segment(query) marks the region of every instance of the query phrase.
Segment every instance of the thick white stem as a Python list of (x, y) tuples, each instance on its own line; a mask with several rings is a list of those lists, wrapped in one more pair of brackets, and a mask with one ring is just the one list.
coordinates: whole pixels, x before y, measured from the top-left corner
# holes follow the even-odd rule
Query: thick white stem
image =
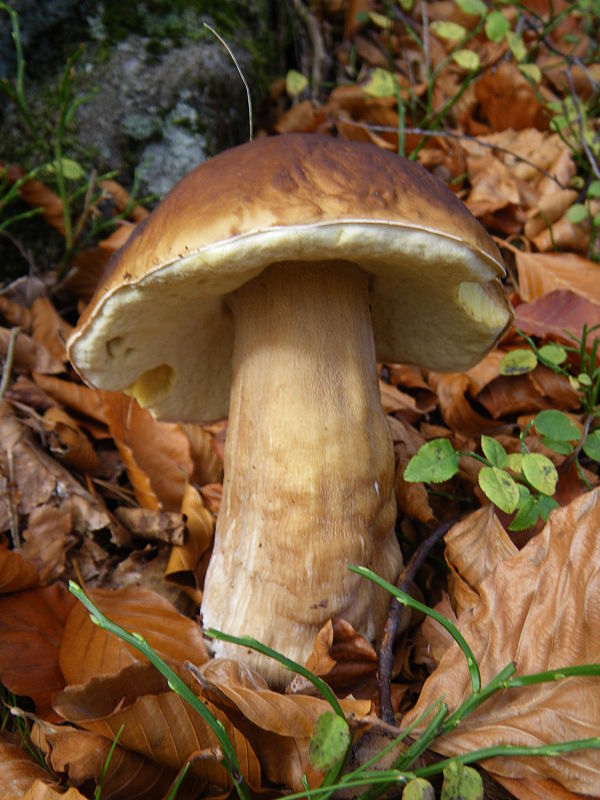
[[(237, 635), (250, 635), (303, 663), (310, 653), (315, 634), (329, 617), (340, 615), (371, 640), (382, 631), (389, 597), (370, 583), (347, 570), (347, 562), (366, 565), (393, 582), (403, 562), (395, 536), (394, 457), (390, 433), (381, 407), (368, 302), (368, 278), (354, 264), (336, 262), (322, 265), (275, 264), (230, 297), (236, 327), (230, 409), (225, 451), (225, 479), (212, 559), (206, 577), (202, 609), (204, 624)], [(292, 676), (268, 659), (219, 642), (215, 654), (243, 659), (275, 685), (285, 685)]]

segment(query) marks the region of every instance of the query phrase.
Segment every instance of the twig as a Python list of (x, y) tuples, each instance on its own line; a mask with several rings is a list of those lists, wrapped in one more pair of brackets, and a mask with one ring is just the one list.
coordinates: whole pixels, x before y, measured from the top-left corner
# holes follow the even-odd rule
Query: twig
[[(466, 134), (458, 133), (453, 131), (426, 129), (428, 128), (406, 127), (403, 132), (422, 136), (446, 138), (467, 141), (478, 145), (479, 146), (500, 152), (510, 156), (534, 169), (544, 176), (555, 182), (562, 189), (568, 188), (557, 177), (527, 158), (518, 154), (511, 150), (494, 143), (482, 141), (476, 137)], [(344, 124), (367, 129), (377, 132), (382, 132), (397, 133), (397, 129), (395, 126), (361, 122), (350, 119), (344, 119)]]
[(586, 139), (583, 122), (583, 116), (581, 112), (581, 101), (577, 93), (570, 65), (566, 71), (567, 76), (572, 97), (574, 101), (577, 111), (577, 121), (579, 129), (581, 143), (591, 167), (597, 179), (600, 179), (600, 169), (593, 153)]
[(311, 84), (313, 95), (317, 93), (323, 82), (323, 74), (330, 59), (325, 48), (322, 35), (321, 28), (314, 16), (307, 8), (301, 0), (292, 0), (294, 11), (305, 27), (312, 47)]
[[(395, 725), (395, 718), (391, 701), (391, 681), (393, 665), (393, 647), (398, 635), (407, 625), (410, 618), (410, 609), (402, 605), (394, 596), (390, 602), (388, 615), (379, 651), (378, 672), (379, 716), (386, 724)], [(407, 592), (418, 571), (434, 545), (442, 538), (455, 523), (458, 519), (454, 518), (442, 524), (421, 543), (403, 572), (402, 580), (398, 587), (403, 591)]]
[(0, 381), (0, 401), (2, 400), (7, 389), (14, 359), (16, 346), (16, 342), (18, 335), (21, 331), (20, 327), (16, 326), (11, 329), (8, 344), (6, 358), (4, 362), (2, 373), (2, 377)]

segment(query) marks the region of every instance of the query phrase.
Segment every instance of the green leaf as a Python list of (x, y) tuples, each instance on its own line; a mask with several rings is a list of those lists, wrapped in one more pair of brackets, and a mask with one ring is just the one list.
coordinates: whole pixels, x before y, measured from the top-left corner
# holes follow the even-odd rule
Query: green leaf
[(443, 438), (433, 440), (422, 446), (419, 450), (410, 460), (404, 472), (404, 480), (411, 482), (419, 482), (438, 483), (450, 479), (458, 472), (459, 464), (459, 455), (448, 440)]
[(535, 418), (535, 426), (538, 433), (550, 439), (564, 442), (579, 441), (581, 434), (578, 427), (573, 423), (567, 414), (555, 409), (550, 409), (539, 412)]
[(483, 467), (479, 473), (478, 479), (479, 485), (491, 502), (506, 513), (512, 513), (516, 508), (519, 501), (519, 490), (517, 484), (509, 474), (505, 471), (496, 467)]
[(367, 95), (375, 97), (387, 97), (394, 96), (396, 92), (396, 83), (393, 74), (387, 70), (380, 68), (375, 68), (372, 71), (367, 82), (363, 86), (363, 90)]
[(292, 69), (287, 72), (286, 77), (286, 92), (291, 97), (296, 97), (304, 91), (308, 85), (308, 78), (300, 72)]
[(80, 164), (74, 160), (69, 158), (64, 157), (47, 165), (46, 169), (51, 174), (56, 174), (60, 163), (63, 176), (69, 180), (77, 180), (81, 178), (85, 175), (85, 172)]
[(545, 359), (553, 364), (559, 365), (565, 361), (567, 357), (567, 351), (561, 345), (550, 343), (539, 348), (539, 354)]
[(438, 37), (447, 40), (461, 40), (466, 34), (466, 29), (460, 24), (449, 21), (438, 20), (431, 23), (430, 28)]
[(378, 27), (384, 30), (389, 30), (392, 26), (391, 18), (383, 14), (375, 12), (369, 12), (369, 17), (374, 24)]
[(590, 376), (586, 373), (580, 373), (577, 377), (578, 382), (582, 385), (584, 386), (588, 386), (588, 387), (592, 385), (592, 380)]
[(536, 84), (540, 82), (542, 78), (542, 73), (540, 69), (536, 64), (522, 63), (518, 65), (519, 71), (527, 77), (534, 81)]
[(400, 4), (404, 11), (410, 12), (412, 9), (414, 4), (414, 0), (399, 0)]
[(516, 514), (509, 526), (509, 530), (514, 531), (519, 531), (528, 529), (537, 522), (539, 514), (538, 513), (536, 500), (532, 497), (528, 496), (520, 503)]
[(542, 494), (550, 496), (554, 494), (558, 479), (558, 475), (555, 467), (548, 457), (538, 453), (528, 453), (523, 456), (522, 470), (525, 477), (534, 488)]
[(435, 800), (435, 792), (433, 786), (423, 778), (414, 778), (404, 787), (402, 794), (402, 800)]
[(444, 778), (440, 796), (441, 800), (483, 800), (484, 795), (481, 775), (474, 768), (466, 766), (458, 761), (452, 761), (443, 771)]
[(600, 462), (600, 429), (597, 429), (588, 435), (583, 445), (583, 451), (588, 457), (595, 461)]
[(457, 5), (459, 6), (464, 13), (474, 16), (484, 16), (487, 12), (487, 7), (483, 0), (456, 0)]
[[(512, 31), (508, 31), (506, 34), (506, 40), (508, 44), (515, 61), (521, 62), (526, 58), (527, 54), (526, 46), (521, 36), (518, 35)], [(561, 107), (559, 106), (558, 110), (560, 111)]]
[(499, 365), (499, 372), (501, 375), (510, 376), (525, 374), (534, 370), (537, 365), (537, 358), (534, 352), (529, 349), (515, 349), (505, 354)]
[(479, 69), (480, 65), (480, 59), (478, 55), (475, 51), (467, 49), (459, 49), (452, 54), (453, 60), (462, 68), (466, 70), (473, 71)]
[(547, 521), (550, 511), (554, 509), (559, 507), (559, 503), (552, 497), (543, 495), (538, 498), (537, 503), (537, 509), (539, 514), (545, 522)]
[(507, 455), (508, 462), (507, 467), (511, 470), (520, 475), (522, 468), (522, 453), (511, 453)]
[(587, 218), (588, 215), (586, 205), (577, 203), (572, 205), (568, 210), (566, 214), (566, 220), (574, 224), (578, 224), (584, 222)]
[(554, 439), (542, 435), (541, 440), (544, 445), (555, 452), (564, 455), (568, 455), (572, 453), (574, 449), (573, 445), (568, 442)]
[(350, 732), (347, 722), (343, 718), (331, 711), (326, 711), (318, 719), (310, 741), (308, 755), (311, 766), (316, 770), (327, 771), (338, 763), (344, 756), (350, 743)]
[(492, 11), (487, 18), (485, 24), (485, 32), (488, 39), (494, 42), (500, 42), (510, 29), (510, 24), (502, 12), (498, 11)]
[(485, 435), (481, 435), (481, 447), (485, 456), (492, 466), (503, 468), (508, 466), (508, 456), (503, 446), (495, 439)]
[(587, 197), (592, 198), (596, 198), (600, 197), (600, 180), (592, 180), (588, 187), (587, 193)]

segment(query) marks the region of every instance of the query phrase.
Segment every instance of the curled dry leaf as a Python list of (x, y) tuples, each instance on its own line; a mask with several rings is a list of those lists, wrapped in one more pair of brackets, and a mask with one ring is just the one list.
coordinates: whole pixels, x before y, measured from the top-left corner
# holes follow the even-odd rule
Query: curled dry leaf
[(41, 779), (36, 779), (31, 785), (27, 792), (19, 800), (87, 800), (87, 798), (79, 792), (76, 788), (72, 787), (65, 792), (61, 789), (56, 789)]
[(51, 710), (52, 696), (54, 692), (64, 687), (65, 681), (58, 664), (58, 653), (63, 634), (64, 623), (75, 601), (73, 597), (58, 583), (51, 586), (18, 592), (0, 597), (0, 639), (2, 643), (0, 650), (0, 680), (8, 690), (18, 695), (31, 697), (35, 703), (37, 715), (46, 719), (57, 720), (56, 714)]
[(31, 588), (39, 583), (39, 577), (36, 567), (19, 552), (14, 550), (8, 550), (4, 544), (0, 541), (0, 595)]
[(57, 459), (69, 467), (83, 473), (97, 473), (100, 468), (100, 461), (92, 445), (86, 435), (79, 427), (78, 423), (61, 408), (57, 407), (51, 407), (45, 413), (43, 419), (43, 425), (48, 434), (48, 445), (50, 450)]
[(120, 452), (141, 507), (157, 510), (179, 511), (186, 484), (193, 472), (189, 441), (180, 425), (156, 421), (147, 410), (141, 408), (134, 399), (118, 392), (103, 392), (104, 410), (110, 431)]
[[(197, 751), (206, 751), (208, 758), (193, 762), (190, 772), (205, 782), (225, 789), (231, 787), (231, 778), (218, 759), (219, 744), (213, 731), (194, 709), (168, 688), (166, 679), (150, 664), (146, 662), (132, 665), (113, 675), (91, 678), (85, 685), (68, 687), (55, 696), (55, 709), (66, 719), (89, 731), (97, 733), (112, 741), (120, 727), (124, 726), (119, 740), (120, 746), (178, 771), (189, 757)], [(210, 701), (203, 699), (204, 705), (222, 724), (236, 751), (242, 773), (252, 787), (260, 787), (260, 769), (257, 758), (247, 740), (223, 713)]]
[(547, 130), (548, 120), (544, 109), (530, 84), (518, 69), (514, 61), (502, 61), (496, 69), (487, 71), (475, 82), (475, 96), (479, 105), (477, 116), (488, 120), (492, 131), (502, 131), (508, 129), (519, 130), (529, 128), (535, 128), (539, 130)]
[(0, 800), (22, 800), (34, 782), (38, 780), (45, 784), (53, 782), (49, 772), (35, 762), (18, 736), (0, 731)]
[(469, 385), (469, 378), (467, 373), (444, 374), (431, 372), (429, 376), (430, 383), (437, 393), (439, 401), (440, 411), (445, 423), (454, 431), (469, 435), (477, 435), (488, 432), (494, 428), (498, 427), (497, 423), (482, 416), (473, 409), (466, 396)]
[(104, 194), (112, 198), (116, 208), (119, 213), (126, 212), (134, 221), (138, 222), (148, 216), (148, 210), (138, 204), (133, 204), (131, 200), (131, 195), (123, 186), (116, 181), (107, 179), (100, 182), (100, 186)]
[[(203, 584), (204, 574), (208, 564), (208, 556), (212, 545), (215, 526), (215, 518), (206, 507), (200, 493), (190, 483), (186, 487), (182, 505), (182, 514), (186, 520), (187, 540), (172, 548), (165, 574), (166, 579), (179, 585), (190, 586), (196, 590)], [(196, 597), (198, 604), (201, 600), (201, 592)]]
[[(478, 587), (479, 604), (459, 617), (459, 627), (479, 661), (484, 685), (509, 662), (514, 661), (519, 675), (600, 661), (600, 540), (597, 534), (600, 523), (600, 490), (596, 489), (551, 513), (547, 525), (520, 552), (504, 560)], [(539, 745), (597, 736), (600, 716), (600, 695), (597, 678), (575, 677), (498, 693), (460, 723), (460, 728), (433, 742), (433, 749), (448, 756), (495, 744)], [(491, 759), (485, 763), (490, 773), (527, 782), (527, 778), (549, 778), (573, 792), (595, 795), (600, 784), (600, 752), (593, 750), (581, 750), (558, 756)], [(454, 644), (425, 684), (417, 705), (404, 717), (403, 726), (411, 723), (433, 702), (443, 696), (451, 712), (470, 694), (470, 681), (463, 655)]]
[[(142, 635), (159, 655), (169, 661), (182, 661), (187, 658), (198, 664), (204, 663), (209, 657), (198, 626), (195, 622), (179, 613), (170, 603), (157, 593), (134, 586), (122, 589), (110, 590), (97, 589), (89, 593), (93, 601), (109, 619), (127, 630)], [(142, 660), (143, 656), (113, 635), (90, 622), (89, 614), (82, 604), (76, 603), (67, 618), (60, 648), (59, 661), (62, 672), (68, 684), (81, 684), (95, 676), (112, 675), (120, 671), (124, 666)]]
[(534, 371), (525, 375), (507, 376), (500, 376), (486, 385), (476, 398), (495, 420), (511, 414), (535, 413), (548, 408), (565, 409), (576, 409), (580, 403), (580, 396), (570, 385), (566, 378), (555, 373), (542, 365), (538, 365)]
[(201, 486), (210, 483), (222, 482), (223, 474), (223, 464), (222, 460), (213, 444), (213, 437), (200, 424), (185, 424), (181, 426), (189, 440), (194, 469), (192, 481)]

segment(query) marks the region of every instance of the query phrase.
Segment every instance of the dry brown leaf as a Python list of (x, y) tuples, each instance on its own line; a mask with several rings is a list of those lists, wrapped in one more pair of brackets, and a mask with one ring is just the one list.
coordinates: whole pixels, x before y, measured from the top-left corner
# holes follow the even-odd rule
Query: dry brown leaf
[[(525, 334), (541, 337), (550, 337), (555, 340), (573, 342), (566, 336), (565, 331), (569, 331), (577, 337), (581, 337), (584, 322), (590, 327), (600, 323), (600, 303), (595, 303), (584, 297), (569, 290), (555, 290), (531, 302), (519, 304), (515, 310), (515, 323)], [(591, 349), (593, 341), (589, 341), (587, 346)]]
[[(42, 216), (46, 222), (57, 230), (61, 235), (65, 236), (65, 226), (63, 205), (59, 197), (48, 187), (43, 183), (34, 179), (29, 179), (19, 189), (19, 194), (22, 200), (30, 207), (42, 207)], [(25, 172), (22, 168), (15, 166), (8, 168), (7, 175), (9, 182), (15, 182), (25, 176)]]
[[(538, 250), (542, 252), (568, 251), (575, 253), (587, 254), (590, 247), (591, 233), (591, 225), (587, 217), (582, 223), (572, 223), (565, 214), (549, 227), (545, 227), (542, 231), (532, 238), (533, 243)], [(600, 211), (600, 202), (592, 199), (589, 203), (589, 213), (593, 219)]]
[(47, 297), (36, 298), (31, 307), (31, 320), (32, 338), (41, 345), (55, 358), (64, 363), (68, 360), (65, 345), (73, 327), (60, 317), (54, 306)]
[[(133, 586), (124, 589), (108, 590), (99, 589), (89, 592), (90, 597), (109, 619), (129, 631), (141, 634), (160, 655), (170, 661), (192, 660), (195, 664), (203, 664), (209, 657), (198, 626), (194, 621), (182, 615), (165, 599), (155, 592)], [(84, 606), (78, 603), (72, 609), (66, 621), (59, 654), (60, 667), (68, 684), (81, 684), (96, 676), (112, 675), (118, 672), (125, 666), (144, 659), (139, 653), (116, 637), (93, 624)]]
[(477, 396), (477, 400), (490, 414), (496, 420), (506, 415), (515, 414), (536, 413), (542, 409), (555, 408), (564, 410), (578, 408), (580, 404), (580, 396), (564, 376), (559, 375), (539, 364), (533, 372), (519, 376), (500, 376), (489, 383)]
[[(224, 789), (231, 787), (231, 778), (218, 759), (219, 745), (215, 735), (201, 716), (174, 692), (168, 690), (166, 679), (146, 661), (123, 669), (119, 674), (91, 678), (85, 685), (68, 687), (55, 696), (55, 709), (66, 719), (85, 729), (99, 734), (112, 741), (120, 727), (124, 726), (119, 740), (120, 746), (177, 771), (195, 751), (204, 751), (213, 756), (192, 764), (190, 772), (204, 781)], [(206, 707), (222, 723), (239, 759), (241, 771), (252, 787), (260, 787), (260, 767), (249, 743), (225, 715), (208, 700), (203, 700)]]
[(45, 584), (51, 583), (63, 576), (66, 566), (66, 552), (75, 542), (75, 538), (72, 534), (72, 519), (69, 512), (62, 512), (53, 505), (37, 506), (29, 516), (27, 529), (23, 533), (24, 544), (21, 550), (22, 555), (37, 568), (40, 576), (40, 583)]
[(52, 694), (65, 686), (65, 681), (58, 665), (58, 652), (63, 633), (64, 623), (76, 600), (59, 584), (51, 586), (24, 591), (0, 597), (0, 637), (2, 644), (0, 651), (0, 680), (8, 689), (16, 694), (31, 697), (36, 705), (36, 713), (42, 718), (56, 720), (56, 715), (51, 710)]
[(31, 588), (39, 583), (39, 576), (37, 570), (33, 564), (29, 561), (18, 551), (6, 549), (6, 545), (0, 538), (0, 595)]
[(131, 205), (131, 195), (123, 186), (116, 181), (107, 179), (100, 182), (100, 186), (105, 197), (108, 196), (113, 199), (116, 208), (119, 213), (127, 212), (128, 216), (138, 223), (149, 215), (149, 211), (139, 204)]
[(484, 417), (476, 412), (468, 401), (466, 395), (469, 385), (469, 376), (465, 373), (444, 374), (431, 372), (429, 376), (429, 382), (437, 393), (442, 417), (445, 423), (453, 430), (469, 435), (477, 435), (488, 432), (492, 429), (498, 427), (497, 423)]
[(31, 313), (28, 308), (0, 294), (0, 313), (9, 324), (11, 326), (20, 327), (24, 332), (29, 333), (31, 326)]
[(540, 130), (546, 130), (548, 126), (548, 119), (530, 84), (518, 69), (514, 61), (503, 61), (496, 69), (487, 71), (475, 82), (475, 96), (479, 104), (478, 117), (487, 119), (492, 131), (503, 131), (507, 129), (519, 130), (527, 128), (536, 128)]
[(35, 763), (18, 737), (0, 730), (0, 800), (23, 800), (34, 781), (38, 780), (43, 783), (55, 783), (47, 770)]
[(223, 477), (223, 464), (222, 460), (213, 444), (213, 437), (200, 424), (184, 424), (182, 427), (190, 443), (191, 454), (194, 465), (193, 481), (201, 486), (205, 484), (221, 482)]
[(44, 413), (43, 422), (44, 429), (48, 434), (48, 447), (55, 457), (67, 466), (80, 472), (95, 474), (100, 470), (100, 461), (91, 443), (76, 421), (61, 408), (57, 407), (51, 407)]
[[(477, 588), (488, 575), (493, 573), (497, 566), (509, 557), (517, 554), (517, 549), (500, 523), (492, 505), (488, 505), (474, 512), (452, 527), (444, 539), (446, 546), (445, 555), (446, 561), (456, 578), (452, 585), (452, 601), (458, 615), (472, 607), (473, 601), (478, 599)], [(466, 591), (461, 590), (464, 583)]]
[(489, 154), (485, 157), (467, 159), (470, 180), (472, 188), (465, 202), (472, 214), (477, 217), (482, 217), (510, 205), (518, 206), (522, 202), (518, 184), (506, 167), (500, 160)]
[(87, 798), (79, 792), (76, 788), (72, 787), (65, 792), (60, 788), (55, 789), (53, 786), (40, 779), (36, 779), (22, 796), (19, 800), (87, 800)]
[(519, 293), (523, 300), (532, 301), (559, 289), (570, 290), (595, 303), (600, 304), (600, 265), (574, 253), (565, 252), (557, 253), (530, 253), (515, 251), (515, 259), (518, 273)]
[(180, 510), (186, 484), (192, 476), (193, 466), (188, 439), (180, 425), (156, 421), (147, 410), (141, 408), (134, 399), (118, 392), (103, 392), (104, 411), (110, 430), (124, 462), (139, 503), (142, 507), (157, 510), (176, 511)]
[(89, 417), (102, 424), (108, 424), (104, 412), (103, 393), (81, 384), (33, 372), (33, 379), (39, 387), (57, 402), (71, 410)]
[[(22, 331), (16, 335), (13, 362), (15, 368), (26, 370), (27, 372), (34, 371), (51, 374), (57, 374), (64, 371), (64, 365), (43, 347)], [(0, 327), (0, 354), (4, 360), (7, 354), (11, 333), (10, 329)]]
[(0, 471), (13, 489), (0, 495), (0, 530), (9, 529), (11, 517), (11, 507), (22, 516), (27, 516), (38, 506), (53, 503), (63, 511), (72, 512), (74, 528), (80, 533), (92, 530), (109, 529), (114, 543), (125, 544), (130, 537), (116, 519), (110, 515), (99, 498), (91, 496), (73, 477), (68, 471), (34, 444), (30, 434), (20, 421), (16, 419), (7, 403), (0, 403)]
[[(199, 570), (203, 557), (208, 555), (212, 544), (215, 526), (215, 518), (206, 507), (200, 493), (189, 483), (186, 488), (182, 504), (182, 514), (186, 520), (187, 538), (186, 542), (172, 548), (165, 576), (169, 580), (177, 584), (190, 585), (196, 589), (203, 584), (204, 573), (208, 564), (208, 558), (204, 559), (203, 569)], [(201, 601), (201, 592), (196, 599)]]
[[(55, 771), (68, 776), (70, 783), (78, 787), (91, 779), (98, 785), (102, 777), (102, 799), (107, 800), (162, 800), (167, 794), (177, 772), (117, 745), (109, 756), (113, 743), (103, 736), (67, 726), (53, 726), (36, 724), (32, 731), (32, 740), (44, 752), (49, 763)], [(201, 790), (200, 782), (193, 778), (184, 780), (180, 790), (181, 796), (193, 796)]]
[[(512, 660), (517, 664), (517, 674), (529, 674), (545, 670), (600, 661), (600, 540), (597, 534), (600, 523), (600, 489), (578, 497), (571, 505), (553, 511), (545, 528), (518, 553), (502, 562), (479, 586), (480, 604), (459, 618), (459, 628), (472, 647), (481, 669), (484, 685)], [(432, 749), (449, 756), (498, 743), (535, 745), (597, 736), (600, 716), (600, 695), (597, 678), (576, 677), (504, 692), (493, 696), (460, 724), (460, 728), (433, 742)], [(600, 752), (582, 749), (565, 755), (541, 758), (495, 759), (485, 762), (490, 773), (521, 780), (530, 777), (551, 779), (574, 792), (595, 795), (600, 784)], [(452, 712), (470, 693), (470, 680), (463, 655), (454, 644), (425, 684), (417, 705), (404, 717), (403, 726), (412, 723), (423, 710), (442, 696)]]
[(153, 511), (146, 509), (121, 506), (115, 509), (115, 515), (131, 532), (134, 536), (153, 541), (160, 541), (179, 546), (183, 545), (185, 536), (184, 525), (182, 515), (174, 512), (165, 512)]

